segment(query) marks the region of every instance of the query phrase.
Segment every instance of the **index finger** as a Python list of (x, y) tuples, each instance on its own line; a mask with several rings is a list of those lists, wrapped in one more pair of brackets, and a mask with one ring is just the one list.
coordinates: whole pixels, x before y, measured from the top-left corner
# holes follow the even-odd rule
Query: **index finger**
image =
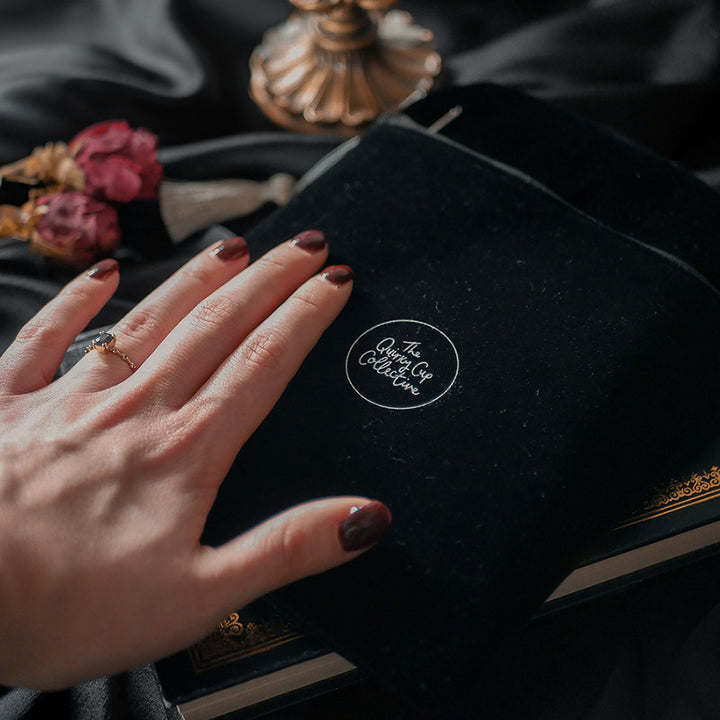
[(22, 328), (14, 341), (0, 359), (0, 391), (15, 394), (29, 393), (47, 386), (57, 371), (64, 355), (73, 340), (110, 298), (118, 286), (118, 262), (109, 258), (100, 261), (69, 283)]

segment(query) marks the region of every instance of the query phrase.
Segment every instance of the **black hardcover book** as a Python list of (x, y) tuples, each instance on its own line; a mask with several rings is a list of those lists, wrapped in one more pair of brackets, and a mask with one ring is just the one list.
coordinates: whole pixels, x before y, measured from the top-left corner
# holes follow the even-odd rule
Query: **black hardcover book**
[[(261, 717), (289, 704), (294, 704), (363, 680), (364, 676), (360, 670), (333, 651), (327, 642), (303, 634), (266, 600), (260, 600), (249, 607), (240, 609), (224, 620), (211, 635), (187, 649), (157, 663), (157, 672), (167, 701), (178, 705), (186, 720), (206, 720), (241, 711), (242, 718)], [(525, 629), (522, 646), (513, 649), (514, 654), (524, 651), (537, 633), (532, 626), (561, 610), (621, 591), (648, 578), (718, 553), (720, 549), (720, 467), (710, 464), (720, 458), (720, 448), (713, 448), (706, 470), (690, 473), (679, 480), (664, 483), (626, 520), (598, 540), (581, 563), (552, 593)]]
[[(684, 259), (714, 281), (720, 269), (719, 245), (713, 240), (720, 231), (720, 204), (715, 193), (690, 175), (643, 148), (603, 128), (512, 90), (491, 85), (476, 85), (438, 93), (410, 107), (406, 113), (428, 127), (450, 110), (453, 121), (442, 130), (457, 142), (525, 174), (594, 219)], [(602, 533), (583, 551), (579, 566), (561, 582), (534, 616), (558, 616), (557, 610), (618, 589), (717, 550), (720, 539), (720, 472), (717, 468), (720, 449), (712, 443), (669, 482), (665, 469), (639, 506), (622, 514), (630, 499), (621, 493), (615, 500), (621, 520), (608, 532)], [(306, 663), (294, 640), (269, 652), (266, 663), (261, 652), (248, 661), (235, 647), (244, 642), (236, 636), (215, 659), (216, 667), (198, 667), (193, 658), (208, 640), (159, 664), (158, 669), (168, 696), (189, 713), (217, 714), (213, 708), (246, 707), (257, 696), (246, 690), (262, 679), (267, 698), (279, 693), (280, 698), (243, 710), (243, 715), (262, 713), (270, 708), (335, 686), (338, 669), (331, 663), (304, 677), (310, 689), (288, 690), (287, 676), (298, 678), (292, 669)], [(305, 638), (322, 657), (338, 658), (326, 641)], [(348, 254), (353, 264), (363, 246), (362, 242)], [(238, 613), (242, 623), (254, 622), (243, 609)], [(422, 165), (410, 184), (422, 180)], [(219, 627), (218, 633), (226, 632), (232, 621)], [(416, 212), (410, 202), (401, 212)], [(403, 175), (405, 169), (393, 169), (393, 175)]]
[[(255, 254), (307, 227), (325, 230), (335, 261), (351, 264), (358, 280), (350, 303), (313, 352), (273, 412), (244, 448), (221, 490), (206, 527), (206, 541), (217, 544), (292, 503), (327, 494), (359, 493), (384, 500), (393, 509), (394, 529), (382, 545), (355, 562), (275, 593), (274, 601), (303, 630), (320, 636), (345, 657), (410, 699), (473, 717), (475, 675), (493, 662), (498, 646), (539, 607), (598, 537), (625, 519), (662, 477), (678, 475), (707, 444), (718, 412), (720, 294), (682, 253), (632, 239), (582, 213), (534, 180), (447, 138), (436, 137), (401, 115), (381, 122), (300, 195), (247, 235)], [(688, 254), (698, 240), (688, 232)]]

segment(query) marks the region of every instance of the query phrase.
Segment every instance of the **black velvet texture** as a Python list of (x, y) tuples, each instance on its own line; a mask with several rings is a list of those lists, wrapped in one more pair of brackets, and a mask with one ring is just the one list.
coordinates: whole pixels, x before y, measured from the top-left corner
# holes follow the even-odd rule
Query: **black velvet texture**
[[(358, 286), (340, 319), (330, 328), (268, 419), (244, 448), (221, 491), (208, 524), (207, 540), (219, 543), (287, 504), (326, 494), (359, 493), (387, 501), (395, 517), (387, 542), (358, 561), (280, 592), (277, 598), (303, 625), (327, 636), (339, 651), (400, 693), (463, 717), (477, 717), (476, 674), (484, 672), (511, 631), (525, 621), (576, 562), (585, 543), (623, 517), (662, 474), (671, 473), (706, 438), (719, 410), (720, 293), (685, 262), (609, 229), (511, 169), (505, 169), (452, 141), (432, 136), (400, 117), (378, 124), (361, 143), (292, 202), (247, 235), (252, 246), (261, 250), (305, 227), (323, 228), (331, 241), (332, 261), (353, 261)], [(424, 369), (435, 373), (416, 398), (424, 406), (397, 410), (407, 396), (383, 377), (374, 384), (352, 348), (370, 327), (400, 319), (427, 323), (449, 336), (459, 355), (458, 377), (444, 395), (432, 401), (452, 373), (449, 348), (410, 326), (383, 326), (361, 350), (381, 352), (379, 340), (418, 341)], [(283, 437), (284, 453), (273, 452), (277, 437)], [(688, 232), (687, 247), (699, 241)]]
[(720, 234), (720, 196), (706, 184), (644, 147), (595, 123), (509, 88), (484, 83), (454, 88), (431, 96), (411, 106), (406, 112), (421, 124), (429, 126), (458, 104), (464, 111), (443, 130), (443, 134), (479, 152), (510, 165), (538, 181), (580, 210), (621, 232), (680, 257), (703, 273), (716, 285), (720, 284), (720, 243), (713, 242)]

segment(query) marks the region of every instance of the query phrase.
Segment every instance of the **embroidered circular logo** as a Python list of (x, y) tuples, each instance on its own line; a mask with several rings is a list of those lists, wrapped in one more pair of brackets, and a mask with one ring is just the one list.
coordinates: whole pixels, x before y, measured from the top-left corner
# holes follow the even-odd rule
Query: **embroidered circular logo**
[(454, 383), (459, 369), (458, 352), (449, 337), (433, 326), (417, 320), (399, 319), (385, 322), (371, 328), (358, 337), (348, 351), (345, 365), (347, 379), (355, 391), (364, 399), (373, 404), (387, 409), (404, 410), (419, 408), (434, 402), (448, 391)]

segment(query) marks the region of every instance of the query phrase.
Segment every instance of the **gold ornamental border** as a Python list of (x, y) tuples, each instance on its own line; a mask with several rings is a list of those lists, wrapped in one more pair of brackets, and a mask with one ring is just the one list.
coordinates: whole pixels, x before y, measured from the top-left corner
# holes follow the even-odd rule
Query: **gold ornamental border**
[(720, 467), (712, 466), (708, 471), (693, 474), (678, 481), (673, 481), (668, 485), (656, 491), (652, 498), (648, 501), (630, 518), (619, 527), (625, 527), (659, 517), (715, 498), (720, 497)]
[(210, 636), (192, 646), (188, 651), (194, 671), (199, 674), (229, 663), (264, 653), (303, 637), (290, 623), (270, 621), (266, 623), (242, 622), (239, 613), (231, 613)]

